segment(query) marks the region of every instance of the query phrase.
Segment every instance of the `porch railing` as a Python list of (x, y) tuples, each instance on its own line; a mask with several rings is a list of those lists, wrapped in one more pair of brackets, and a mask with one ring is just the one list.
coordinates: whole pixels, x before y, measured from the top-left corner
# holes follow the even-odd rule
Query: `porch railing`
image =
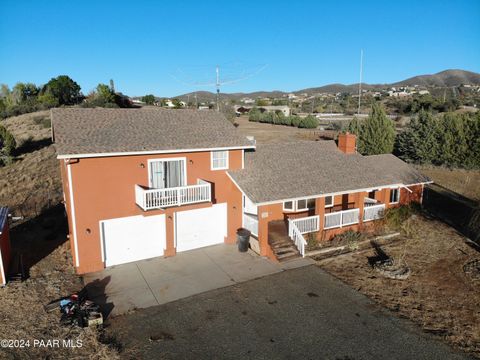
[(251, 232), (253, 235), (258, 236), (258, 218), (245, 214), (243, 214), (243, 227)]
[(316, 216), (312, 216), (295, 219), (289, 219), (289, 234), (290, 238), (292, 236), (292, 232), (290, 224), (291, 223), (295, 224), (301, 234), (305, 234), (307, 233), (319, 231), (319, 215), (314, 215)]
[(385, 204), (381, 204), (379, 205), (375, 205), (364, 208), (364, 212), (363, 221), (370, 221), (379, 219), (383, 217), (384, 216), (385, 208)]
[(290, 236), (292, 240), (296, 246), (303, 258), (305, 255), (305, 247), (307, 243), (304, 237), (294, 222), (290, 221), (289, 224), (289, 233), (291, 230), (291, 234)]
[(147, 210), (170, 207), (175, 206), (179, 206), (196, 203), (211, 201), (211, 183), (202, 183), (202, 184), (171, 188), (159, 189), (146, 189), (138, 185), (135, 185), (135, 196), (136, 204), (146, 211)]
[(328, 229), (346, 226), (355, 224), (359, 223), (359, 210), (358, 208), (352, 209), (325, 214), (325, 222), (324, 229)]

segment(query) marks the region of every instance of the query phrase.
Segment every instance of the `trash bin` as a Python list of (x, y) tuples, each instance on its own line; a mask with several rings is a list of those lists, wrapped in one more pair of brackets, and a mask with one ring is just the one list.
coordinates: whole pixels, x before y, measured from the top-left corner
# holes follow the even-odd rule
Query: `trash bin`
[(241, 252), (247, 252), (249, 247), (249, 241), (251, 233), (249, 230), (243, 229), (239, 229), (237, 232), (237, 238), (238, 250)]

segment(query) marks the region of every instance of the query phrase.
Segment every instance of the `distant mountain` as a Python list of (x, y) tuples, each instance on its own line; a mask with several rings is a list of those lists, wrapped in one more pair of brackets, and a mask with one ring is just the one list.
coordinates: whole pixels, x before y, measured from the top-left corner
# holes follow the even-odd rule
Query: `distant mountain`
[[(412, 86), (416, 85), (426, 87), (452, 87), (459, 86), (463, 84), (476, 85), (480, 85), (480, 74), (463, 70), (452, 69), (443, 71), (432, 75), (423, 75), (417, 76), (404, 80), (390, 84), (368, 84), (362, 83), (362, 88), (369, 90), (380, 89), (395, 86)], [(260, 91), (249, 93), (221, 93), (222, 99), (233, 99), (238, 100), (246, 97), (254, 99), (260, 97), (264, 97), (279, 98), (289, 93), (299, 94), (334, 93), (342, 92), (353, 93), (358, 92), (358, 84), (352, 84), (348, 85), (342, 84), (330, 84), (319, 87), (308, 88), (291, 92), (275, 91)], [(198, 102), (214, 101), (216, 97), (216, 93), (205, 91), (198, 91), (196, 94)], [(194, 101), (195, 93), (191, 93), (177, 96), (179, 99)]]
[(409, 86), (418, 85), (422, 86), (451, 87), (458, 86), (463, 84), (476, 85), (480, 85), (480, 74), (472, 72), (461, 70), (446, 70), (433, 75), (424, 75), (413, 77), (393, 84), (391, 85), (398, 86)]

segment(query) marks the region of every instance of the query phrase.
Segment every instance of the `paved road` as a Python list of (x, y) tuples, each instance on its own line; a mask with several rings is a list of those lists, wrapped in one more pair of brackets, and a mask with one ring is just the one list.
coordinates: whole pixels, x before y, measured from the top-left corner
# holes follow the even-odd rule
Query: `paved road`
[(395, 318), (363, 296), (315, 266), (291, 270), (154, 307), (112, 319), (109, 331), (116, 333), (119, 340), (129, 349), (135, 348), (139, 350), (138, 358), (185, 359), (466, 359), (465, 355), (456, 352), (432, 336), (422, 333), (416, 326), (405, 320)]

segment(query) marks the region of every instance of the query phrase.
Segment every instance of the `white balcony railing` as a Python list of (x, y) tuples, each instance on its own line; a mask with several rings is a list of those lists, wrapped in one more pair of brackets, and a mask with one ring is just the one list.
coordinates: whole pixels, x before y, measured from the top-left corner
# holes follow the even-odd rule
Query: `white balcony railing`
[(380, 219), (384, 216), (385, 208), (385, 204), (381, 204), (379, 205), (375, 205), (367, 207), (364, 208), (364, 212), (363, 221), (370, 221)]
[(192, 185), (180, 187), (159, 189), (146, 189), (138, 185), (135, 185), (135, 194), (136, 204), (146, 211), (147, 210), (163, 208), (211, 201), (211, 183), (202, 183), (197, 185)]
[(325, 220), (324, 229), (328, 229), (346, 226), (355, 224), (359, 223), (359, 208), (335, 212), (330, 213), (325, 215)]
[(316, 216), (312, 216), (294, 219), (289, 219), (289, 234), (290, 238), (292, 235), (291, 224), (294, 223), (302, 235), (307, 233), (319, 231), (319, 215), (314, 215)]
[(258, 218), (247, 214), (243, 214), (243, 227), (251, 232), (252, 235), (258, 236)]

